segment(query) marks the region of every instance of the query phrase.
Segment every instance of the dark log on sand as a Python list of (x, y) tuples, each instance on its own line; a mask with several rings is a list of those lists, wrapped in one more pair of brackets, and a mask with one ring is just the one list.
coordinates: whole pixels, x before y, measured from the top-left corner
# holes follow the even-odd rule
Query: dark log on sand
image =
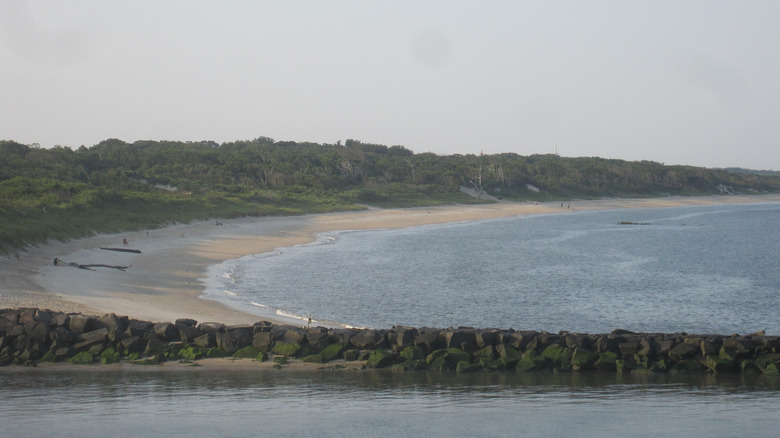
[(101, 250), (107, 250), (112, 251), (123, 252), (136, 253), (140, 255), (141, 251), (137, 249), (119, 248), (105, 247), (100, 247)]
[(80, 269), (90, 270), (95, 271), (93, 268), (102, 267), (120, 270), (125, 271), (133, 265), (127, 266), (121, 266), (101, 264), (80, 264), (72, 262), (67, 264), (69, 266), (76, 267)]

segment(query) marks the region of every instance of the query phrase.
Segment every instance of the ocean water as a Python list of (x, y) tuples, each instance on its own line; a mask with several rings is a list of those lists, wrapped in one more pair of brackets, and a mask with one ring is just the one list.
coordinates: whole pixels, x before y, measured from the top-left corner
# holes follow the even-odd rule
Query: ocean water
[(780, 203), (744, 205), (700, 206), (661, 209), (579, 212), (376, 231), (341, 232), (320, 236), (316, 243), (280, 249), (270, 254), (253, 255), (216, 266), (211, 270), (207, 296), (245, 310), (261, 309), (295, 317), (362, 327), (388, 328), (394, 325), (437, 327), (467, 326), (602, 333), (619, 328), (642, 332), (749, 333), (764, 330), (769, 334), (780, 334), (780, 253)]
[[(210, 270), (210, 297), (240, 308), (270, 311), (357, 326), (388, 327), (395, 324), (447, 327), (460, 325), (556, 331), (606, 332), (618, 327), (638, 331), (718, 333), (780, 332), (778, 259), (780, 204), (763, 204), (571, 213), (370, 232), (344, 232), (320, 237), (318, 242), (224, 263)], [(115, 371), (99, 365), (70, 371), (0, 367), (0, 437), (103, 436), (231, 437), (236, 436), (324, 437), (508, 437), (696, 436), (719, 437), (776, 435), (780, 425), (777, 409), (780, 378), (772, 376), (639, 376), (592, 373), (406, 373), (351, 371), (159, 371), (149, 368)], [(649, 225), (619, 225), (623, 221)]]

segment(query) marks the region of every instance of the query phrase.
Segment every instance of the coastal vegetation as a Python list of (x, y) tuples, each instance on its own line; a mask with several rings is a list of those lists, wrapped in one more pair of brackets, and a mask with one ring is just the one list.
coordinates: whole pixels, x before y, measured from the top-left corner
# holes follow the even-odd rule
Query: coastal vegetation
[(688, 166), (671, 166), (649, 161), (633, 162), (592, 157), (570, 158), (553, 154), (525, 156), (509, 153), (490, 155), (440, 155), (414, 152), (402, 146), (387, 146), (351, 140), (334, 144), (300, 143), (260, 137), (253, 140), (222, 143), (211, 142), (141, 141), (130, 143), (111, 138), (93, 146), (74, 149), (58, 146), (49, 149), (0, 140), (0, 252), (6, 253), (20, 247), (53, 239), (65, 240), (94, 233), (155, 228), (166, 224), (204, 219), (270, 215), (288, 215), (361, 209), (368, 205), (383, 207), (400, 207), (493, 202), (489, 197), (472, 197), (459, 191), (463, 187), (499, 199), (532, 201), (682, 195), (774, 193), (780, 191), (780, 174), (769, 172), (732, 171)]

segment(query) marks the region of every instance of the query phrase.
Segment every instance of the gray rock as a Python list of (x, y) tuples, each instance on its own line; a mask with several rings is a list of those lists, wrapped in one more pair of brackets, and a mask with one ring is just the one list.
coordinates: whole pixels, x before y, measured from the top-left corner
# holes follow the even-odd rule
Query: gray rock
[(199, 336), (193, 340), (194, 344), (199, 347), (205, 349), (209, 348), (213, 348), (217, 346), (216, 341), (216, 332), (207, 332), (200, 336)]
[(87, 351), (96, 345), (104, 345), (108, 337), (108, 330), (104, 328), (99, 329), (83, 333), (79, 336), (79, 340), (73, 347), (77, 352)]
[(458, 329), (454, 330), (448, 330), (444, 331), (444, 335), (445, 341), (447, 348), (461, 348), (462, 344), (466, 343), (476, 345), (476, 331), (472, 329)]
[(204, 333), (200, 329), (195, 326), (178, 326), (179, 332), (180, 337), (182, 342), (187, 343), (193, 343), (194, 339), (202, 335)]
[(180, 340), (179, 332), (174, 325), (168, 322), (154, 324), (153, 329), (155, 336), (164, 341), (171, 342)]
[(327, 330), (318, 326), (313, 328), (309, 328), (306, 332), (305, 339), (307, 343), (317, 350), (321, 350), (331, 343), (331, 339), (329, 334)]
[(109, 313), (99, 317), (95, 320), (94, 325), (95, 328), (105, 328), (111, 331), (122, 331), (126, 330), (129, 322), (128, 318), (126, 317), (121, 318), (113, 313)]
[(360, 331), (349, 339), (350, 344), (359, 349), (371, 350), (383, 347), (386, 345), (386, 338), (383, 331), (370, 329), (365, 329)]
[(263, 332), (255, 332), (253, 336), (252, 347), (261, 352), (266, 352), (270, 350), (273, 344), (274, 340), (273, 334), (269, 331)]
[(211, 322), (205, 322), (196, 326), (205, 333), (215, 333), (223, 331), (225, 327), (225, 325), (221, 323)]
[(148, 337), (146, 333), (151, 333), (153, 325), (151, 322), (132, 319), (128, 321), (128, 325), (124, 333), (131, 337)]
[(119, 345), (120, 349), (128, 353), (141, 353), (145, 349), (146, 345), (142, 337), (138, 336), (130, 336), (120, 341)]
[(177, 319), (174, 324), (177, 328), (181, 329), (183, 327), (189, 327), (193, 328), (197, 327), (197, 323), (198, 322), (193, 319), (184, 318), (180, 319)]
[(78, 339), (78, 335), (70, 330), (66, 328), (61, 326), (57, 326), (48, 333), (49, 338), (54, 342), (70, 345), (75, 343)]
[(419, 333), (414, 342), (415, 345), (424, 349), (427, 353), (447, 347), (440, 331), (436, 329), (426, 328), (417, 329)]
[(47, 323), (39, 321), (34, 321), (24, 324), (24, 330), (25, 334), (35, 341), (41, 342), (45, 342), (49, 341), (49, 328)]
[(89, 331), (93, 329), (92, 325), (95, 318), (90, 316), (79, 314), (71, 315), (68, 328), (72, 331), (78, 334), (84, 333)]

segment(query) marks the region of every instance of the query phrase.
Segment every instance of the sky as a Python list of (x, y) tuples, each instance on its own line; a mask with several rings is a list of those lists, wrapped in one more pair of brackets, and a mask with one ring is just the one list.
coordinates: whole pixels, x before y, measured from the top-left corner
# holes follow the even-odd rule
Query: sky
[(780, 170), (780, 2), (743, 0), (563, 1), (381, 1), (198, 1), (34, 1), (6, 0), (0, 1), (0, 138), (44, 147), (94, 145), (105, 139), (231, 142), (264, 136), (286, 141), (333, 143), (350, 139), (445, 155), (513, 152), (522, 155), (553, 153), (573, 157), (588, 156), (702, 166)]

